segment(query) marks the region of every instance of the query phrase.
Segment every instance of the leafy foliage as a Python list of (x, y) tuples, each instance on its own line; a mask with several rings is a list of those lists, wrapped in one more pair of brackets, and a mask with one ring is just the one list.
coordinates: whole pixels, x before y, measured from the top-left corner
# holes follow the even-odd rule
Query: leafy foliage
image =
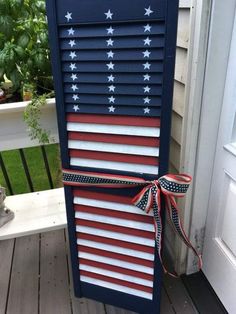
[(31, 83), (40, 88), (42, 92), (45, 90), (52, 89), (52, 82), (51, 69), (49, 57), (48, 34), (46, 17), (45, 2), (44, 0), (0, 0), (0, 82), (2, 81), (5, 73), (7, 78), (11, 80), (13, 84), (14, 90), (19, 90), (24, 83)]
[(32, 140), (37, 139), (40, 145), (41, 144), (49, 144), (50, 142), (54, 142), (54, 140), (51, 136), (49, 131), (45, 129), (43, 129), (40, 123), (41, 111), (42, 107), (44, 107), (47, 103), (47, 98), (51, 97), (53, 96), (53, 92), (51, 93), (45, 94), (38, 96), (34, 96), (30, 103), (29, 103), (25, 109), (24, 114), (24, 120), (26, 123), (28, 127), (29, 135)]

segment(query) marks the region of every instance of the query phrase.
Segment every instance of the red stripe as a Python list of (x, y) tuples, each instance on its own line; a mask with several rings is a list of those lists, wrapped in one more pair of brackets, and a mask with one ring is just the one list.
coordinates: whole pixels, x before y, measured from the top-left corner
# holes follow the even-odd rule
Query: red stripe
[(123, 154), (115, 153), (97, 152), (85, 150), (86, 151), (76, 150), (70, 150), (69, 153), (70, 153), (70, 157), (79, 158), (84, 158), (98, 160), (102, 160), (120, 162), (149, 165), (158, 166), (158, 158), (154, 157), (141, 156), (137, 155)]
[[(148, 239), (154, 239), (154, 232), (150, 232), (141, 230), (119, 226), (113, 225), (97, 222), (81, 219), (76, 219), (76, 223), (77, 225), (89, 227), (99, 229), (115, 232), (121, 233), (124, 234), (131, 235)], [(145, 241), (145, 239), (142, 240)]]
[(81, 205), (74, 205), (74, 207), (75, 211), (79, 212), (83, 212), (100, 215), (117, 218), (128, 220), (136, 221), (146, 223), (153, 225), (153, 217), (146, 215), (141, 215), (119, 211), (105, 209), (87, 206)]
[(133, 270), (131, 270), (120, 267), (98, 262), (80, 258), (79, 261), (80, 264), (86, 265), (94, 267), (111, 271), (139, 278), (151, 281), (153, 281), (154, 277), (153, 275), (147, 274)]
[(160, 142), (158, 138), (151, 137), (135, 136), (120, 135), (108, 134), (82, 133), (84, 132), (69, 132), (68, 138), (71, 140), (89, 141), (98, 142), (111, 143), (122, 144), (135, 145), (139, 146), (158, 147)]
[(114, 278), (102, 275), (93, 273), (86, 271), (81, 270), (80, 273), (81, 275), (96, 279), (97, 279), (112, 283), (138, 290), (143, 291), (148, 293), (152, 293), (152, 288), (137, 284)]
[[(73, 191), (74, 196), (76, 196), (86, 198), (99, 200), (104, 201), (108, 201), (117, 203), (121, 203), (131, 205), (133, 197), (124, 196), (118, 195), (107, 194), (98, 192), (94, 192), (78, 189), (75, 188)], [(141, 210), (140, 211), (141, 213)]]
[(143, 245), (136, 244), (119, 240), (112, 239), (104, 237), (82, 233), (77, 233), (77, 238), (80, 239), (97, 242), (120, 247), (126, 248), (143, 252), (151, 254), (154, 254), (155, 249), (154, 247), (150, 247)]
[(118, 116), (120, 115), (110, 117), (109, 115), (99, 115), (81, 114), (77, 114), (69, 113), (71, 114), (67, 114), (67, 122), (88, 123), (101, 124), (118, 125), (137, 126), (156, 127), (160, 127), (160, 118), (147, 117), (129, 116), (130, 117), (124, 116)]
[(122, 255), (124, 254), (115, 253), (103, 250), (92, 248), (91, 248), (84, 246), (78, 245), (78, 250), (79, 252), (83, 252), (110, 258), (114, 259), (115, 260), (119, 260), (127, 262), (145, 266), (151, 268), (153, 268), (154, 264), (154, 262), (143, 259), (130, 256)]

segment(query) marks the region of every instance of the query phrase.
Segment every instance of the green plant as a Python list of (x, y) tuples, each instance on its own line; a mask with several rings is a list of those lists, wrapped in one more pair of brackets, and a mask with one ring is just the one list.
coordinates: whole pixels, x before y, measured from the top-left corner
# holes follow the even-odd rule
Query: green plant
[(52, 89), (52, 79), (50, 62), (49, 57), (48, 34), (45, 7), (45, 0), (0, 0), (0, 82), (4, 80), (4, 75), (12, 81), (14, 90), (19, 92), (24, 83), (29, 83), (35, 86), (36, 90), (40, 90), (40, 93)]
[(24, 120), (26, 123), (28, 127), (29, 135), (32, 140), (37, 139), (40, 145), (41, 144), (49, 144), (49, 143), (54, 141), (54, 140), (51, 136), (49, 131), (45, 129), (43, 129), (40, 123), (41, 110), (47, 103), (47, 98), (51, 98), (54, 94), (53, 92), (45, 94), (34, 96), (30, 103), (26, 106), (24, 113)]

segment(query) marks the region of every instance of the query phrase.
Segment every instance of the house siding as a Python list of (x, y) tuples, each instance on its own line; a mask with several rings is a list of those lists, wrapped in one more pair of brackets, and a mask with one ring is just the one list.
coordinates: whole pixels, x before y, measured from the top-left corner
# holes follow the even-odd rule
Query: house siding
[[(181, 148), (183, 147), (182, 131), (185, 112), (187, 112), (186, 91), (188, 68), (188, 61), (189, 45), (191, 29), (192, 1), (188, 0), (180, 0), (179, 7), (178, 32), (177, 35), (176, 61), (174, 83), (173, 107), (172, 116), (172, 123), (170, 147), (170, 156), (169, 171), (172, 173), (180, 173)], [(175, 236), (171, 226), (169, 224), (166, 220), (165, 231), (165, 247), (174, 261), (176, 259)]]

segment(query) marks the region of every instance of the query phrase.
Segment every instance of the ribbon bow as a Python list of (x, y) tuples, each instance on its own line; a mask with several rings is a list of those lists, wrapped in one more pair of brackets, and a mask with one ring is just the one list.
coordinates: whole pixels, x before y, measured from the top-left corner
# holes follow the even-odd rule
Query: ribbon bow
[(202, 266), (202, 261), (201, 257), (191, 243), (185, 233), (183, 228), (175, 198), (180, 198), (185, 196), (192, 179), (191, 177), (185, 174), (175, 175), (169, 174), (165, 175), (154, 181), (147, 181), (141, 178), (131, 177), (126, 176), (96, 173), (69, 170), (63, 169), (63, 181), (64, 185), (79, 186), (113, 188), (126, 188), (138, 186), (143, 186), (143, 188), (132, 200), (133, 204), (143, 211), (149, 213), (152, 209), (154, 220), (156, 245), (161, 263), (165, 272), (170, 274), (163, 265), (161, 256), (162, 234), (162, 229), (163, 231), (161, 214), (163, 206), (162, 195), (164, 198), (164, 206), (166, 209), (169, 219), (174, 230), (187, 246), (191, 249), (198, 258), (200, 269)]

